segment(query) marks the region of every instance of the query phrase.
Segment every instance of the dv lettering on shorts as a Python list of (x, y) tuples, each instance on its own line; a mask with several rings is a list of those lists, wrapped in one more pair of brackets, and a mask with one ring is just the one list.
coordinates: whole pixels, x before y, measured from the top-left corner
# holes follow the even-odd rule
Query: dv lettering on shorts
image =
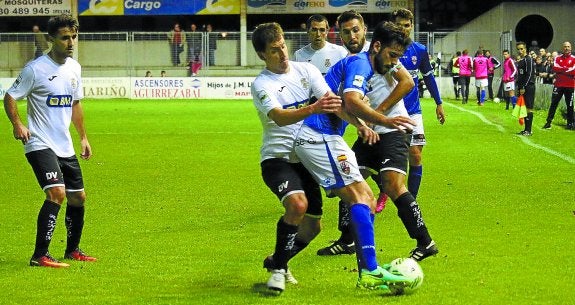
[(278, 192), (280, 192), (280, 193), (284, 191), (286, 189), (287, 189), (289, 181), (284, 181), (286, 182), (281, 183), (278, 188)]
[(57, 178), (58, 174), (57, 172), (46, 172), (45, 175), (46, 175), (46, 179), (50, 181), (50, 180), (55, 181), (57, 181), (58, 177)]
[(73, 99), (71, 95), (49, 95), (47, 98), (46, 103), (48, 107), (71, 107), (72, 105)]

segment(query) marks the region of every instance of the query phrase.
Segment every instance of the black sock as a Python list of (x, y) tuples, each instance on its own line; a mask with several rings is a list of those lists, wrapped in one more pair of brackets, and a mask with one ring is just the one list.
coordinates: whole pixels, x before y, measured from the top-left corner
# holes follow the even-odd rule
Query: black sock
[(348, 245), (354, 243), (354, 235), (351, 226), (351, 222), (349, 206), (344, 202), (340, 200), (339, 203), (338, 225), (338, 229), (342, 232), (339, 240), (340, 241)]
[(531, 132), (532, 128), (533, 120), (533, 114), (532, 112), (528, 112), (527, 117), (525, 119), (525, 130)]
[(84, 214), (85, 210), (84, 206), (79, 207), (75, 206), (67, 205), (66, 210), (65, 224), (67, 229), (67, 245), (66, 252), (68, 253), (74, 251), (79, 245), (81, 237), (84, 224)]
[(298, 230), (298, 226), (294, 225), (290, 225), (284, 222), (282, 216), (277, 224), (275, 252), (274, 250), (273, 258), (275, 269), (282, 269), (287, 270), (287, 264), (291, 256), (290, 254), (294, 246)]
[(411, 193), (407, 192), (397, 198), (394, 203), (398, 210), (398, 215), (402, 221), (410, 237), (417, 240), (417, 245), (420, 247), (426, 247), (432, 240), (429, 234), (423, 219), (418, 205)]
[(54, 202), (47, 200), (45, 200), (39, 212), (37, 220), (37, 225), (36, 242), (33, 257), (37, 258), (43, 256), (47, 254), (50, 243), (56, 224), (57, 217), (61, 206)]
[(294, 242), (294, 245), (290, 253), (290, 255), (289, 259), (293, 258), (295, 256), (309, 245), (309, 243), (304, 242), (298, 239), (297, 238)]

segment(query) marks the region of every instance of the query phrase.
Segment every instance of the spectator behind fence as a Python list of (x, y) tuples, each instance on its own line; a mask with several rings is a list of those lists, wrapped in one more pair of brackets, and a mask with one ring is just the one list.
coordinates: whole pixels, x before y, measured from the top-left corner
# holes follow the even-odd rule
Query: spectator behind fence
[(567, 124), (566, 129), (571, 130), (575, 130), (574, 115), (574, 104), (573, 96), (575, 88), (575, 56), (571, 55), (572, 47), (570, 42), (563, 42), (563, 55), (556, 57), (553, 66), (553, 71), (556, 73), (550, 108), (549, 109), (546, 124), (542, 127), (545, 129), (551, 129), (551, 123), (553, 119), (558, 105), (564, 95), (567, 108)]
[(146, 71), (145, 77), (152, 77), (152, 75), (151, 71)]
[(199, 61), (200, 59), (202, 47), (202, 33), (197, 30), (196, 24), (192, 23), (190, 26), (190, 31), (186, 33), (186, 38), (188, 51), (186, 59), (189, 66), (190, 62)]
[(172, 61), (173, 66), (177, 66), (181, 64), (180, 55), (183, 51), (186, 40), (185, 32), (180, 28), (180, 23), (175, 23), (173, 29), (167, 34), (170, 47), (171, 63)]
[(40, 31), (39, 26), (35, 25), (34, 25), (32, 30), (34, 34), (34, 58), (37, 58), (43, 55), (45, 51), (49, 50), (49, 46), (44, 33)]
[(205, 28), (206, 32), (207, 33), (206, 38), (208, 41), (208, 61), (207, 65), (210, 66), (214, 66), (215, 64), (215, 51), (217, 48), (217, 36), (214, 32), (213, 34), (213, 29), (211, 24), (207, 24)]

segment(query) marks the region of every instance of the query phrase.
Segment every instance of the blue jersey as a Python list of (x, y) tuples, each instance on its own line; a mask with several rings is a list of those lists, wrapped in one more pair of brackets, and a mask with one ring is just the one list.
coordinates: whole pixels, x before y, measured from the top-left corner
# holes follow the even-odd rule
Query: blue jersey
[[(434, 72), (429, 60), (429, 56), (425, 46), (417, 42), (412, 42), (407, 48), (400, 60), (402, 64), (409, 72), (413, 78), (415, 85), (413, 88), (403, 99), (407, 110), (410, 115), (415, 114), (421, 114), (421, 106), (419, 100), (418, 89), (417, 85), (419, 81), (418, 76), (418, 72), (421, 72), (430, 93), (435, 100), (436, 104), (441, 104), (441, 100), (439, 96), (439, 91), (432, 72)], [(428, 80), (434, 80), (431, 82)]]
[[(331, 67), (327, 72), (325, 76), (325, 80), (333, 92), (341, 96), (347, 92), (356, 91), (364, 95), (368, 92), (368, 81), (373, 75), (373, 70), (369, 58), (368, 52), (363, 52), (353, 56), (349, 56), (342, 59)], [(324, 134), (335, 135), (343, 135), (348, 124), (347, 122), (341, 119), (334, 114), (312, 114), (304, 120), (304, 124), (315, 130)]]

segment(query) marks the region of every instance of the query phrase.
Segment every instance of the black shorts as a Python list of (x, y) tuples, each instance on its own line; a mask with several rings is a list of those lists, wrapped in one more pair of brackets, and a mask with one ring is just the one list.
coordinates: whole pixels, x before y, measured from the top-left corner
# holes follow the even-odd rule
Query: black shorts
[(308, 201), (308, 207), (306, 213), (312, 216), (320, 217), (322, 214), (322, 196), (320, 188), (311, 175), (301, 163), (290, 163), (283, 159), (276, 158), (264, 160), (261, 164), (261, 171), (263, 179), (268, 187), (278, 198), (282, 202), (288, 195), (300, 192), (304, 192)]
[(532, 109), (534, 108), (535, 98), (535, 85), (530, 83), (525, 87), (525, 91), (524, 95), (525, 105), (527, 109)]
[(394, 171), (406, 174), (408, 162), (409, 144), (410, 135), (399, 132), (390, 132), (383, 134), (379, 134), (380, 140), (373, 145), (364, 144), (362, 139), (357, 139), (352, 148), (355, 153), (360, 169), (369, 171), (374, 174), (384, 171)]
[(26, 153), (26, 157), (34, 172), (38, 182), (42, 189), (45, 190), (53, 187), (64, 186), (67, 192), (74, 192), (83, 191), (84, 187), (82, 174), (78, 160), (76, 156), (65, 158), (58, 157), (51, 149), (46, 149), (42, 150), (34, 151)]

